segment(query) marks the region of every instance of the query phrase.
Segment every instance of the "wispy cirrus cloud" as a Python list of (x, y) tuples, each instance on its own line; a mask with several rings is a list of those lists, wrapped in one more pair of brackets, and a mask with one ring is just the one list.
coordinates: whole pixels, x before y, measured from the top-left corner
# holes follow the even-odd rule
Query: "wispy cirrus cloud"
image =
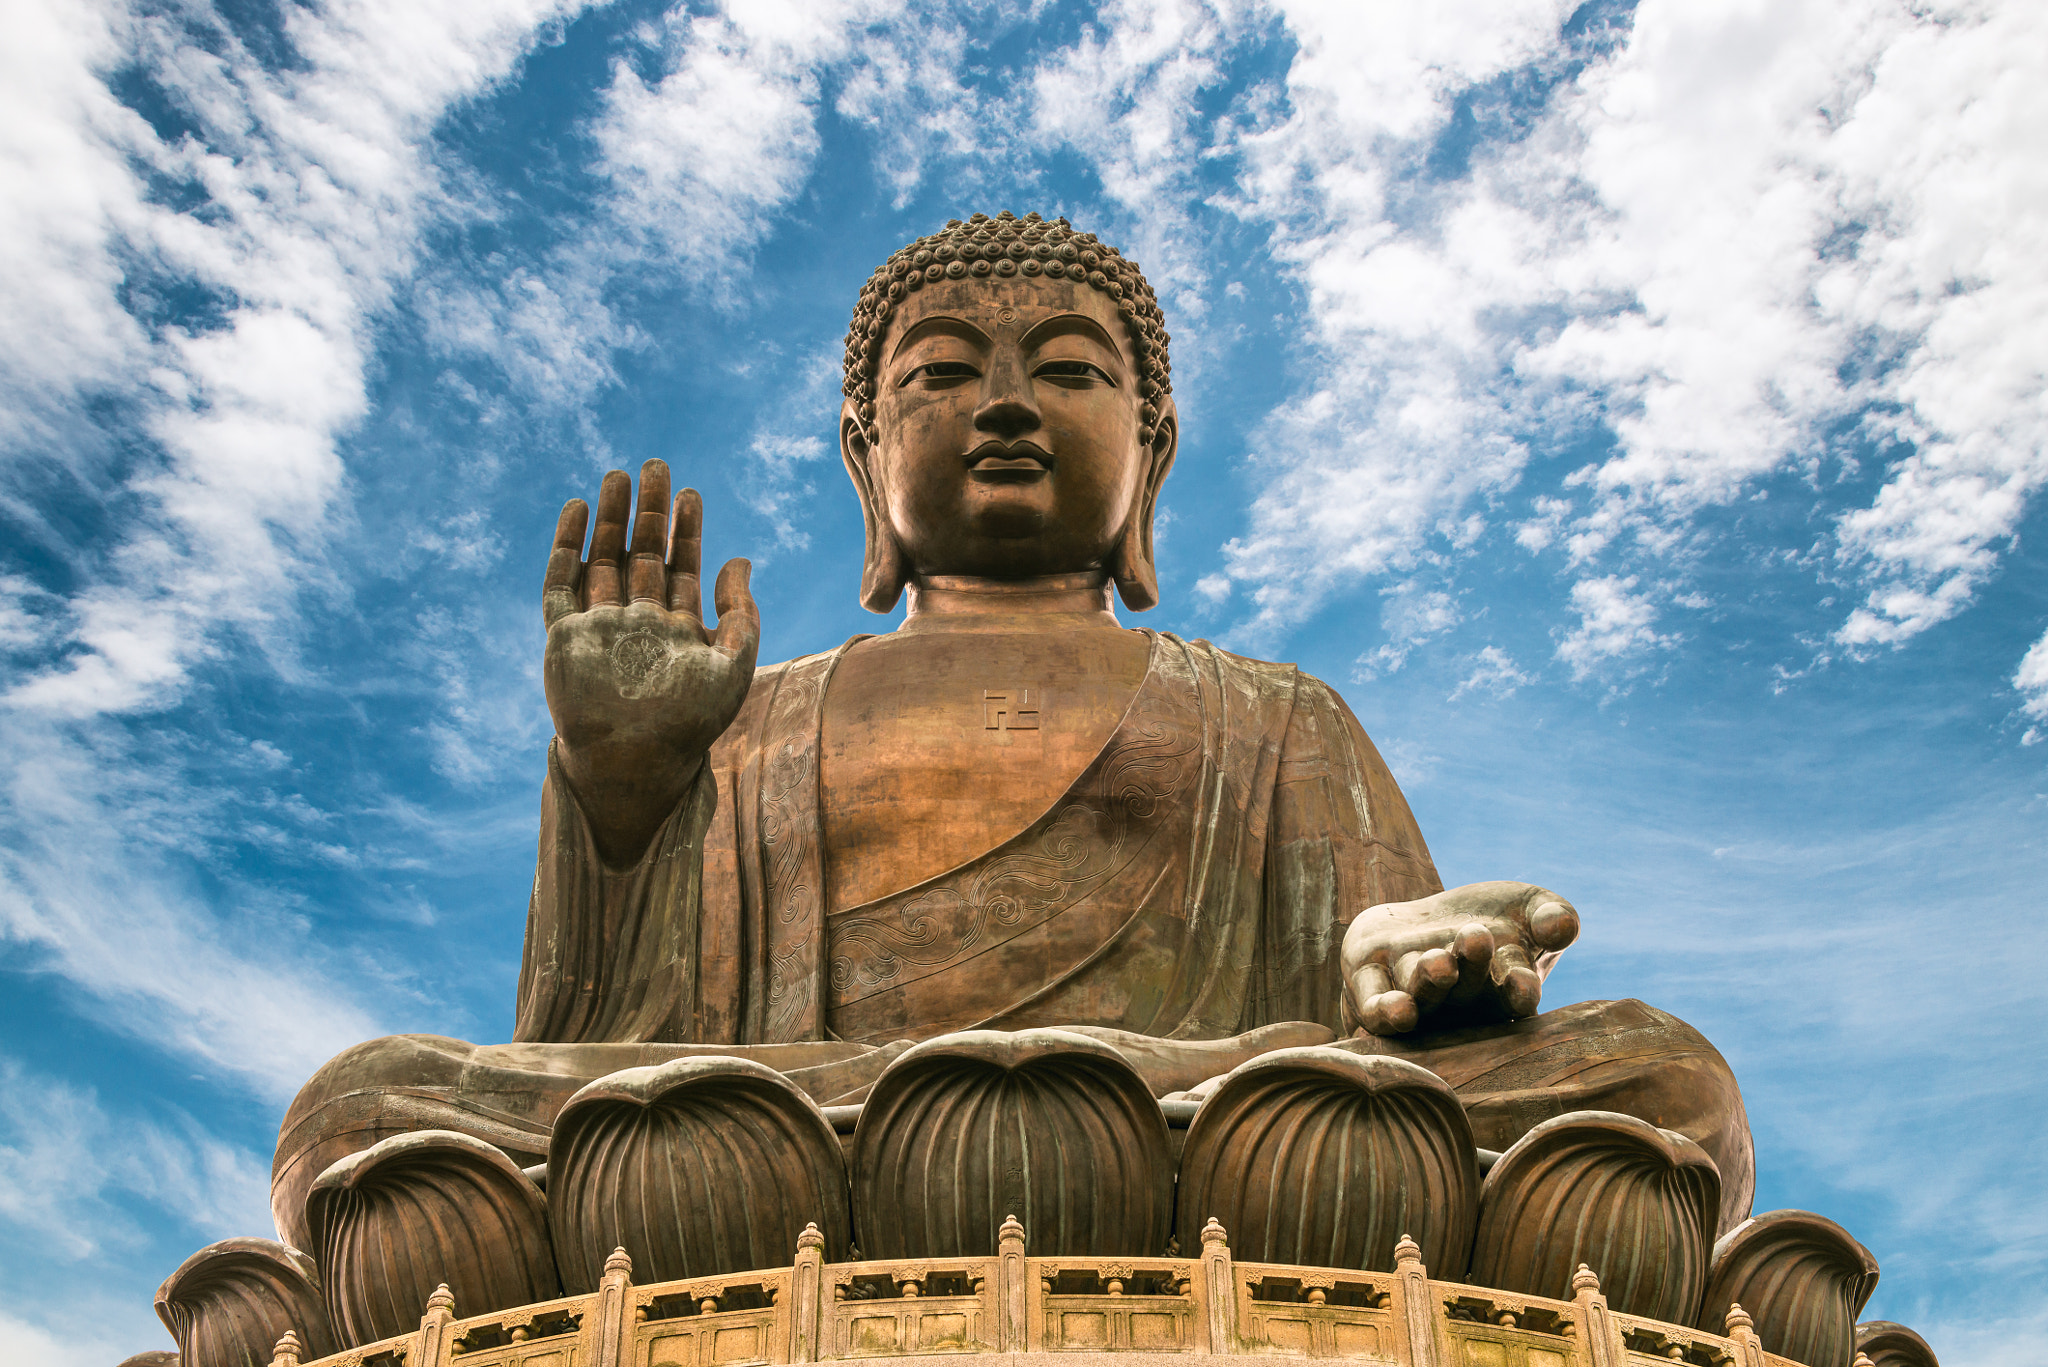
[[(267, 1221), (268, 1164), (262, 1156), (223, 1141), (192, 1117), (174, 1111), (158, 1115), (132, 1105), (108, 1106), (92, 1091), (0, 1056), (0, 1250), (0, 1266), (13, 1282), (28, 1273), (28, 1262), (99, 1265), (150, 1246), (149, 1221), (168, 1221), (193, 1240), (210, 1240), (262, 1229)], [(0, 1309), (0, 1357), (10, 1362), (92, 1367), (169, 1340), (145, 1299), (103, 1304), (23, 1307), (20, 1315)]]
[(250, 649), (277, 674), (300, 677), (295, 641), (307, 607), (337, 595), (329, 538), (348, 522), (348, 477), (339, 442), (365, 418), (375, 335), (445, 199), (432, 134), (443, 111), (510, 73), (544, 21), (567, 12), (551, 0), (474, 0), (426, 9), (385, 0), (355, 0), (282, 10), (273, 30), (230, 21), (211, 7), (105, 4), (30, 7), (13, 31), (0, 88), (0, 290), (4, 459), (18, 487), (60, 485), (65, 496), (14, 509), (54, 571), (33, 593), (11, 594), (7, 630), (13, 649), (0, 733), (13, 757), (0, 859), (0, 931), (23, 962), (57, 973), (109, 1004), (108, 1021), (280, 1098), (329, 1052), (375, 1029), (374, 1013), (354, 1006), (325, 955), (302, 937), (266, 935), (257, 951), (235, 941), (262, 907), (215, 907), (177, 867), (223, 835), (204, 826), (220, 797), (140, 720), (182, 701), (197, 669)]

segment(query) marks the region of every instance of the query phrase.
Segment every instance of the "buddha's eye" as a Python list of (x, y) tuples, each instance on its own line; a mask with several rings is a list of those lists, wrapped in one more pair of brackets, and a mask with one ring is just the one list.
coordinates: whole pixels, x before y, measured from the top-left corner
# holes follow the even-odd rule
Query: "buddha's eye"
[(1106, 372), (1094, 365), (1084, 361), (1074, 360), (1053, 360), (1041, 364), (1034, 372), (1034, 378), (1050, 380), (1065, 387), (1080, 387), (1096, 384), (1114, 386), (1114, 382)]
[(921, 380), (948, 384), (978, 378), (979, 372), (969, 363), (957, 361), (935, 361), (914, 368), (903, 377), (901, 384), (905, 386)]

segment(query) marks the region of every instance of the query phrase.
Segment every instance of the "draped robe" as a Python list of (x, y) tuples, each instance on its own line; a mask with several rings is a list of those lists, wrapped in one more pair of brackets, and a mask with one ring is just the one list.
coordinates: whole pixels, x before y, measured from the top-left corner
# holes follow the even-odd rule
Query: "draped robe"
[[(1406, 801), (1371, 741), (1334, 690), (1291, 666), (1244, 659), (1202, 642), (1151, 632), (1148, 673), (1106, 743), (1057, 800), (1026, 826), (960, 866), (861, 906), (831, 909), (832, 862), (860, 852), (824, 848), (820, 758), (832, 669), (850, 646), (758, 670), (747, 700), (688, 792), (631, 868), (606, 867), (551, 748), (512, 1045), (487, 1046), (417, 1034), (369, 1041), (329, 1061), (302, 1090), (282, 1122), (271, 1196), (281, 1238), (304, 1247), (303, 1196), (326, 1165), (392, 1134), (429, 1127), (463, 1130), (532, 1163), (544, 1156), (554, 1115), (582, 1084), (606, 1073), (696, 1053), (739, 1053), (780, 1069), (822, 1104), (856, 1101), (907, 1041), (965, 1028), (1077, 1027), (1113, 1041), (1163, 1097), (1273, 1048), (1330, 1041), (1343, 1030), (1339, 950), (1347, 922), (1367, 906), (1426, 897), (1442, 886)], [(1480, 1143), (1504, 1146), (1542, 1117), (1589, 1107), (1627, 1111), (1700, 1140), (1724, 1170), (1724, 1224), (1747, 1212), (1753, 1169), (1746, 1119), (1728, 1066), (1697, 1031), (1638, 1002), (1591, 1003), (1453, 1037), (1351, 1042), (1356, 1050), (1402, 1055), (1444, 1073), (1466, 1100)]]
[(629, 871), (605, 868), (574, 797), (553, 762), (543, 799), (541, 862), (530, 910), (515, 1038), (522, 1041), (772, 1043), (832, 1039), (877, 1043), (964, 1029), (1086, 1024), (1175, 1039), (1218, 1038), (1277, 1021), (1342, 1022), (1337, 952), (1347, 921), (1366, 906), (1427, 896), (1442, 887), (1405, 799), (1365, 733), (1333, 690), (1291, 666), (1247, 660), (1202, 642), (1152, 632), (1148, 673), (1107, 742), (1061, 797), (1027, 826), (961, 866), (861, 906), (828, 912), (832, 860), (859, 854), (823, 849), (820, 762), (825, 699), (844, 648), (760, 670), (744, 708), (643, 860)]

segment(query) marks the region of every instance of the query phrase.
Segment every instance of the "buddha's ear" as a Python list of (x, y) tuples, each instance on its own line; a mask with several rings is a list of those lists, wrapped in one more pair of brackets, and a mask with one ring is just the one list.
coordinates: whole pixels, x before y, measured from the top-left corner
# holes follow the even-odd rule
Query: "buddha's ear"
[(909, 576), (908, 562), (895, 538), (870, 467), (875, 454), (867, 440), (852, 399), (843, 403), (840, 430), (842, 458), (862, 506), (865, 535), (865, 547), (860, 597), (861, 604), (874, 613), (888, 613), (897, 603)]
[(1133, 612), (1149, 610), (1160, 600), (1154, 556), (1154, 519), (1159, 494), (1175, 458), (1178, 430), (1176, 409), (1170, 396), (1164, 399), (1151, 442), (1145, 453), (1149, 461), (1142, 487), (1130, 513), (1113, 560), (1112, 575), (1122, 602)]

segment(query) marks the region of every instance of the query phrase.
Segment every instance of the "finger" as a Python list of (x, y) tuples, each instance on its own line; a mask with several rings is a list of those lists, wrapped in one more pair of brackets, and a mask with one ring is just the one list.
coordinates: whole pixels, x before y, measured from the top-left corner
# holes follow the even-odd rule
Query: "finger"
[(1496, 942), (1491, 930), (1481, 922), (1473, 921), (1460, 928), (1453, 940), (1452, 951), (1458, 959), (1480, 966), (1486, 965), (1492, 958), (1495, 952)]
[(1580, 924), (1576, 911), (1568, 904), (1554, 899), (1542, 903), (1529, 913), (1528, 920), (1532, 941), (1540, 951), (1560, 951), (1574, 942), (1579, 934)]
[(650, 602), (667, 607), (668, 591), (663, 556), (667, 532), (669, 473), (666, 463), (656, 459), (643, 462), (631, 535), (627, 573), (627, 595), (630, 602)]
[(1414, 1029), (1419, 1020), (1420, 1009), (1410, 994), (1396, 990), (1378, 994), (1367, 1001), (1362, 1014), (1367, 1030), (1375, 1035), (1390, 1036), (1405, 1033)]
[(701, 619), (700, 559), (703, 506), (701, 496), (693, 488), (685, 488), (676, 495), (671, 518), (667, 565), (669, 584), (669, 605), (671, 610)]
[(1507, 945), (1498, 950), (1490, 966), (1489, 977), (1494, 984), (1500, 1001), (1510, 1016), (1517, 1019), (1534, 1015), (1540, 1006), (1542, 981), (1531, 965), (1525, 951), (1518, 945)]
[(715, 585), (714, 596), (718, 625), (711, 642), (713, 646), (735, 660), (751, 665), (758, 647), (760, 631), (758, 611), (750, 592), (751, 564), (746, 558), (733, 558), (722, 568)]
[(543, 593), (544, 624), (549, 627), (562, 617), (576, 610), (578, 587), (582, 572), (581, 556), (588, 519), (589, 508), (581, 499), (572, 499), (565, 504), (560, 515), (544, 576)]
[(1458, 979), (1457, 963), (1450, 951), (1442, 947), (1403, 954), (1395, 964), (1394, 979), (1398, 988), (1415, 999), (1418, 1005), (1426, 1006), (1441, 998)]
[(1343, 995), (1343, 1021), (1347, 1032), (1366, 1027), (1364, 1008), (1368, 1001), (1391, 988), (1391, 978), (1383, 962), (1369, 962), (1354, 970), (1347, 970)]
[(589, 561), (585, 568), (585, 605), (620, 604), (621, 573), (632, 488), (630, 477), (623, 471), (614, 470), (607, 473), (600, 486), (595, 529), (592, 538)]
[(1384, 963), (1370, 962), (1357, 969), (1350, 978), (1347, 996), (1356, 1013), (1361, 1013), (1365, 1004), (1373, 998), (1392, 989), (1393, 985), (1390, 973)]

